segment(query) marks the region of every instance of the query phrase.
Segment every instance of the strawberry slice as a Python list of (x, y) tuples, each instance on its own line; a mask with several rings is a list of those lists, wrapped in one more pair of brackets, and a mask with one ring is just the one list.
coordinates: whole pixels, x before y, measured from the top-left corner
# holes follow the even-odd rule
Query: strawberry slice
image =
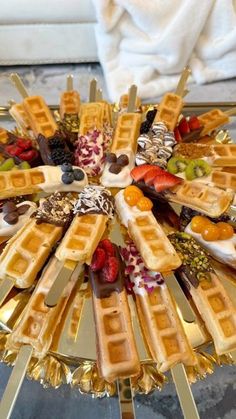
[(24, 160), (25, 161), (29, 161), (37, 157), (38, 155), (38, 154), (37, 150), (32, 149), (30, 150), (24, 151), (22, 152), (18, 155), (20, 159)]
[(106, 260), (106, 255), (105, 250), (99, 247), (97, 247), (93, 255), (92, 261), (90, 266), (92, 271), (96, 272), (97, 271), (98, 271), (104, 267)]
[(179, 131), (182, 136), (188, 134), (190, 132), (190, 128), (187, 120), (184, 116), (179, 123), (178, 128)]
[(168, 172), (164, 172), (166, 173), (156, 176), (156, 177), (153, 182), (156, 192), (161, 192), (167, 189), (171, 188), (180, 183), (183, 181), (182, 179)]
[(21, 154), (22, 150), (22, 148), (17, 146), (13, 144), (11, 145), (7, 145), (5, 148), (6, 152), (13, 156), (19, 156)]
[(28, 150), (28, 149), (32, 148), (32, 141), (30, 139), (18, 138), (16, 142), (16, 145), (24, 150)]
[(201, 126), (199, 119), (198, 120), (197, 116), (191, 116), (188, 122), (190, 130), (193, 131), (198, 129), (202, 127)]
[(174, 130), (174, 133), (175, 139), (177, 142), (181, 142), (182, 140), (182, 138), (179, 130), (177, 126)]
[(154, 165), (142, 164), (144, 165), (137, 166), (132, 169), (130, 173), (131, 177), (137, 182), (143, 179), (146, 174), (151, 170), (154, 168), (158, 167)]
[(165, 171), (159, 167), (157, 166), (150, 170), (144, 175), (144, 181), (146, 185), (153, 185), (153, 181), (155, 178), (157, 176), (161, 174), (165, 173)]
[(109, 239), (102, 239), (104, 240), (100, 241), (99, 246), (104, 249), (106, 254), (109, 256), (115, 256), (115, 249), (113, 245)]
[(105, 281), (111, 283), (115, 281), (118, 275), (119, 269), (119, 263), (118, 259), (114, 256), (109, 256), (106, 261), (105, 265), (102, 269), (102, 271), (101, 273)]

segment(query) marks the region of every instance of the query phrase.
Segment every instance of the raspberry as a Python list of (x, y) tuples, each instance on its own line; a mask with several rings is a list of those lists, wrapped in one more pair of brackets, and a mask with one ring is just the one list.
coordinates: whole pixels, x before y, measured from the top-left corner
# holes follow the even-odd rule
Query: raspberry
[(13, 156), (19, 156), (20, 153), (21, 155), (22, 150), (23, 152), (22, 148), (15, 145), (9, 145), (5, 147), (6, 152)]
[(108, 256), (115, 256), (115, 250), (113, 245), (109, 239), (105, 239), (101, 241), (100, 240), (99, 246), (101, 246), (105, 251)]
[(95, 272), (100, 270), (104, 267), (106, 259), (106, 255), (105, 250), (99, 247), (98, 246), (93, 255), (92, 261), (90, 266), (91, 270)]
[(16, 145), (24, 150), (27, 150), (32, 148), (32, 141), (30, 139), (18, 138), (16, 142)]
[(140, 134), (148, 133), (149, 129), (150, 130), (152, 123), (150, 121), (144, 120), (146, 121), (142, 122), (140, 129)]
[(106, 261), (105, 265), (102, 270), (102, 273), (104, 280), (111, 283), (115, 281), (117, 277), (119, 269), (119, 264), (118, 259), (114, 256), (109, 256)]
[(37, 157), (38, 156), (38, 152), (37, 151), (32, 149), (32, 150), (23, 151), (23, 152), (19, 154), (19, 158), (25, 161), (29, 161)]
[(148, 111), (146, 115), (146, 120), (150, 122), (152, 124), (156, 115), (157, 111), (157, 109), (153, 109), (153, 110)]

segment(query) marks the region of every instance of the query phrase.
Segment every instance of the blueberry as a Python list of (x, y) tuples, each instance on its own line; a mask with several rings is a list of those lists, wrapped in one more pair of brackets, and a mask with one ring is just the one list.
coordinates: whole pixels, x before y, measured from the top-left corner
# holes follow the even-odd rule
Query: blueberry
[(72, 172), (73, 170), (73, 168), (71, 164), (69, 163), (63, 163), (61, 167), (61, 170), (64, 172)]
[(84, 172), (80, 169), (75, 169), (74, 172), (74, 179), (77, 181), (83, 180), (84, 178)]
[(63, 172), (62, 179), (61, 177), (63, 183), (66, 184), (70, 184), (75, 180), (73, 172), (65, 172), (64, 174)]

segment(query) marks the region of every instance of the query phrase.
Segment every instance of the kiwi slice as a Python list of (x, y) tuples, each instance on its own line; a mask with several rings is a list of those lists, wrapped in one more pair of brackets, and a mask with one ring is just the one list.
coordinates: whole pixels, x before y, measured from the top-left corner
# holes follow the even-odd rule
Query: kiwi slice
[(167, 170), (172, 174), (176, 174), (180, 172), (184, 172), (189, 162), (188, 160), (181, 157), (171, 157), (168, 161), (167, 166)]
[(198, 159), (190, 161), (185, 170), (186, 179), (189, 180), (193, 180), (193, 179), (209, 175), (211, 171), (211, 168), (209, 164), (205, 161), (201, 159)]
[(6, 159), (0, 166), (0, 171), (8, 171), (12, 169), (14, 167), (15, 163), (13, 158), (8, 158), (10, 159)]
[(26, 170), (31, 169), (31, 168), (30, 164), (26, 161), (23, 161), (23, 162), (19, 164), (18, 168), (22, 170)]

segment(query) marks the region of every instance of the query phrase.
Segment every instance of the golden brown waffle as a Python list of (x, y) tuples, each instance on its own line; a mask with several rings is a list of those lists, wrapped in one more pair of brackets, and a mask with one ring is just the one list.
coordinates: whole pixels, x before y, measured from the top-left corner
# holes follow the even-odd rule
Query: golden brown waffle
[(63, 229), (54, 225), (46, 223), (36, 224), (36, 219), (32, 219), (24, 226), (9, 240), (0, 257), (0, 275), (2, 279), (11, 279), (17, 288), (27, 288), (32, 285), (38, 273), (43, 266), (51, 252), (53, 247), (62, 236)]
[(80, 110), (80, 96), (78, 92), (76, 91), (67, 91), (63, 93), (62, 92), (60, 99), (60, 116), (62, 120), (66, 114), (78, 114)]
[[(119, 108), (122, 109), (127, 109), (128, 106), (129, 96), (128, 94), (123, 94), (120, 98), (119, 104)], [(135, 105), (135, 109), (139, 109), (141, 105), (141, 101), (140, 97), (137, 96), (136, 98)]]
[(201, 132), (201, 136), (203, 136), (207, 134), (223, 124), (227, 124), (230, 120), (229, 116), (225, 113), (218, 109), (214, 109), (197, 117), (203, 127), (202, 131)]
[(85, 135), (91, 130), (95, 129), (102, 131), (103, 127), (103, 123), (104, 107), (103, 103), (93, 102), (92, 103), (84, 104), (81, 107), (80, 120), (80, 124), (79, 131), (80, 135)]
[(19, 350), (22, 344), (30, 344), (34, 350), (34, 356), (41, 358), (45, 356), (49, 349), (56, 329), (61, 320), (65, 308), (76, 280), (76, 277), (72, 277), (64, 290), (62, 295), (56, 306), (52, 308), (48, 308), (44, 303), (45, 297), (52, 286), (61, 264), (55, 257), (53, 257), (43, 272), (40, 279), (37, 287), (34, 292), (21, 316), (20, 320), (17, 325), (9, 336), (7, 343), (7, 348), (11, 350)]
[(9, 138), (8, 139), (8, 134), (7, 130), (4, 129), (0, 127), (0, 143), (4, 144), (8, 142)]
[(28, 116), (24, 108), (23, 104), (15, 104), (10, 107), (9, 112), (12, 117), (16, 122), (18, 125), (24, 129), (26, 129), (30, 128), (30, 124)]
[(186, 365), (192, 365), (196, 364), (196, 358), (186, 336), (169, 291), (166, 285), (164, 284), (155, 287), (150, 293), (143, 289), (144, 293), (134, 295), (141, 327), (147, 344), (152, 357), (157, 363), (157, 367), (162, 373), (168, 370), (178, 363), (183, 363)]
[(100, 214), (86, 214), (88, 215), (77, 216), (76, 215), (74, 219), (66, 233), (56, 252), (56, 257), (60, 260), (64, 261), (67, 259), (75, 261), (82, 263), (90, 263), (93, 254), (105, 230), (108, 217), (104, 215)]
[(136, 154), (137, 148), (137, 139), (139, 135), (141, 122), (141, 114), (135, 113), (124, 113), (119, 116), (118, 119), (115, 131), (114, 138), (112, 143), (111, 152), (114, 153), (120, 150), (124, 150), (131, 151)]
[(4, 199), (10, 197), (21, 195), (25, 195), (29, 194), (36, 193), (43, 190), (37, 186), (45, 181), (44, 173), (38, 168), (34, 168), (36, 169), (22, 170), (8, 171), (0, 173), (0, 199)]
[(175, 250), (169, 241), (161, 227), (157, 222), (151, 211), (143, 213), (140, 210), (140, 215), (136, 215), (133, 219), (128, 221), (128, 232), (135, 244), (141, 255), (145, 265), (147, 268), (154, 271), (165, 272), (178, 268), (181, 264), (180, 259)]
[(44, 135), (45, 137), (49, 137), (54, 135), (58, 127), (52, 115), (50, 110), (44, 100), (41, 96), (32, 96), (26, 97), (23, 101), (23, 105), (29, 120), (30, 126), (36, 137), (40, 134)]
[(228, 144), (222, 145), (218, 144), (220, 145), (212, 145), (211, 147), (213, 150), (215, 155), (213, 155), (212, 161), (212, 165), (215, 166), (236, 166), (236, 144)]
[(224, 213), (228, 208), (232, 202), (233, 198), (233, 194), (214, 187), (208, 186), (200, 182), (194, 181), (190, 182), (184, 181), (184, 182), (168, 191), (165, 195), (170, 201), (182, 205), (186, 206), (203, 213), (211, 217), (218, 217)]
[(199, 286), (195, 289), (190, 283), (190, 293), (197, 308), (201, 316), (205, 323), (208, 330), (212, 336), (215, 345), (216, 351), (219, 355), (226, 353), (233, 349), (236, 349), (236, 310), (232, 302), (226, 292), (219, 278), (215, 274), (211, 274), (211, 281), (207, 280), (201, 280)]
[(216, 170), (211, 172), (211, 182), (216, 186), (224, 189), (228, 189), (228, 188), (236, 192), (236, 174), (227, 172), (219, 171)]
[(119, 271), (119, 276), (114, 283), (102, 282), (101, 275), (95, 273), (90, 270), (90, 278), (93, 290), (93, 306), (96, 331), (98, 366), (100, 374), (105, 380), (111, 382), (119, 378), (126, 378), (135, 375), (139, 373), (140, 365), (133, 332), (130, 312), (126, 292), (124, 285), (124, 273)]
[(168, 130), (173, 131), (177, 123), (180, 114), (183, 107), (183, 101), (182, 97), (177, 95), (173, 93), (166, 93), (160, 103), (158, 107), (157, 113), (154, 122), (164, 122), (168, 129)]
[(112, 123), (112, 111), (111, 104), (104, 100), (102, 101), (97, 102), (100, 103), (103, 105), (103, 117), (102, 117), (104, 125), (106, 123), (108, 123), (110, 126)]

